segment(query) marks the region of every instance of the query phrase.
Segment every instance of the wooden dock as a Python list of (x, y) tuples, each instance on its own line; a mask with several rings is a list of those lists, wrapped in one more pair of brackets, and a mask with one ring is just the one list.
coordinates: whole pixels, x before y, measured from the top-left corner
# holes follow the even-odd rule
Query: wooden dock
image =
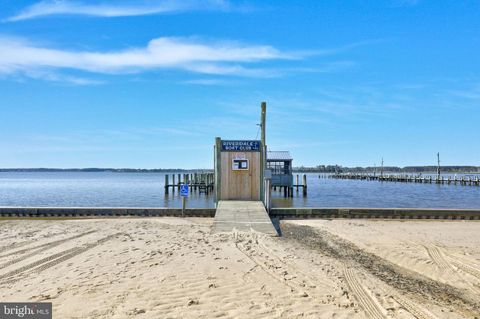
[(417, 183), (458, 185), (469, 186), (480, 186), (480, 180), (479, 176), (474, 177), (470, 176), (463, 176), (459, 177), (455, 176), (454, 177), (450, 176), (446, 177), (442, 176), (426, 176), (406, 174), (385, 174), (381, 175), (369, 174), (338, 173), (337, 174), (327, 175), (318, 175), (321, 177), (339, 179), (362, 180), (370, 181), (391, 182)]
[(168, 195), (170, 191), (175, 194), (175, 190), (180, 191), (180, 187), (184, 184), (188, 184), (191, 192), (197, 192), (197, 190), (199, 194), (204, 194), (208, 195), (212, 193), (214, 188), (214, 173), (190, 173), (186, 174), (171, 174), (171, 184), (170, 181), (170, 175), (168, 174), (165, 175), (165, 184), (164, 182), (165, 194)]

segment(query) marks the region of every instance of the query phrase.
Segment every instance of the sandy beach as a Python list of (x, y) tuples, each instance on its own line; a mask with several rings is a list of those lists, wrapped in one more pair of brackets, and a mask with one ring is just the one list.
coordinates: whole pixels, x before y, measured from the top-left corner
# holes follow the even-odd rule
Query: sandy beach
[(271, 237), (257, 233), (235, 233), (211, 234), (212, 218), (121, 218), (115, 219), (55, 220), (0, 220), (0, 301), (47, 301), (53, 303), (54, 318), (437, 318), (473, 318), (480, 313), (480, 223), (473, 221), (384, 221), (362, 220), (301, 220), (282, 223), (283, 237)]

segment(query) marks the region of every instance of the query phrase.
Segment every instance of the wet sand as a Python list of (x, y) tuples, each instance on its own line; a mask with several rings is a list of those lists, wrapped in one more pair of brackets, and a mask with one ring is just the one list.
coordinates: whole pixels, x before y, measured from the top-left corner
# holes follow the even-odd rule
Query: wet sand
[(211, 234), (213, 219), (203, 218), (126, 218), (116, 219), (0, 221), (0, 301), (47, 301), (53, 303), (54, 318), (357, 318), (474, 318), (480, 308), (480, 222), (436, 221), (307, 220), (282, 222), (283, 237), (270, 237), (255, 233), (239, 233)]

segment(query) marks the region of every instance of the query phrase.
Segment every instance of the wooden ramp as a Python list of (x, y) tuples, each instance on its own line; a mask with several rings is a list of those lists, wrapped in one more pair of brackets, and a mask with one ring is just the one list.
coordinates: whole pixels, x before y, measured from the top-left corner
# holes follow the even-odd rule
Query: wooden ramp
[(213, 233), (226, 232), (230, 232), (235, 230), (248, 232), (253, 231), (261, 232), (266, 234), (275, 236), (278, 235), (261, 201), (239, 201), (221, 200), (218, 204), (216, 211), (213, 229)]

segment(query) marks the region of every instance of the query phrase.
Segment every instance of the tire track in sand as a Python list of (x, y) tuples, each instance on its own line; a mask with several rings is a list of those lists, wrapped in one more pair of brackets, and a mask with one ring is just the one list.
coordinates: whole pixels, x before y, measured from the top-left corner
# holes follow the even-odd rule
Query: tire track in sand
[(318, 283), (297, 268), (287, 263), (262, 242), (262, 238), (259, 239), (257, 234), (249, 234), (244, 238), (237, 233), (234, 233), (235, 243), (238, 250), (271, 277), (282, 284), (290, 288), (290, 292), (298, 292), (301, 297), (308, 297), (313, 293), (315, 288), (321, 284)]
[[(282, 257), (277, 254), (260, 238), (255, 238), (252, 242), (252, 246), (247, 249), (241, 244), (238, 248), (253, 261), (271, 276), (289, 287), (298, 291), (304, 291), (313, 292), (310, 288), (318, 286), (316, 282), (311, 276), (304, 273), (300, 270), (284, 261)], [(361, 306), (371, 318), (386, 318), (385, 310), (368, 291), (360, 285), (358, 279), (354, 273), (350, 272), (348, 275), (347, 283), (352, 291), (357, 297)], [(396, 293), (392, 293), (392, 297), (407, 311), (413, 316), (418, 319), (437, 319), (434, 315), (424, 309), (415, 302)], [(296, 276), (288, 280), (288, 284), (283, 275), (285, 270)], [(252, 256), (251, 250), (253, 250), (255, 256)]]
[(2, 264), (0, 264), (0, 269), (3, 269), (14, 264), (22, 261), (38, 254), (39, 252), (50, 249), (72, 240), (77, 239), (82, 237), (97, 232), (95, 231), (90, 231), (88, 232), (82, 233), (71, 237), (51, 242), (33, 247), (24, 249), (1, 256), (0, 258), (4, 258), (9, 256), (14, 255), (25, 253), (31, 251), (31, 253), (9, 261)]
[(381, 319), (387, 318), (385, 314), (385, 310), (381, 307), (377, 300), (361, 285), (357, 277), (351, 268), (345, 267), (344, 270), (344, 277), (350, 289), (353, 293), (357, 299), (360, 305), (366, 313), (368, 318)]
[[(28, 273), (35, 272), (37, 273), (52, 267), (74, 257), (91, 249), (123, 233), (117, 233), (112, 235), (107, 236), (93, 243), (86, 244), (80, 247), (71, 248), (41, 259), (6, 273), (0, 276), (0, 283), (3, 284), (9, 283), (13, 283), (25, 277)], [(17, 278), (11, 278), (17, 275), (22, 275)]]
[(74, 257), (78, 255), (96, 247), (120, 235), (122, 235), (122, 233), (117, 233), (105, 237), (96, 241), (96, 242), (88, 244), (62, 256), (59, 258), (41, 265), (37, 268), (32, 270), (34, 271), (33, 272), (39, 273), (40, 272), (47, 269), (52, 267), (58, 264)]
[[(415, 302), (395, 292), (389, 292), (392, 296), (401, 306), (413, 316), (418, 319), (436, 319), (438, 318), (427, 310), (422, 307)], [(280, 261), (283, 259), (277, 255), (274, 251), (263, 242), (259, 242), (259, 246), (267, 251), (269, 255), (273, 256)], [(295, 273), (300, 273), (303, 277), (311, 279), (311, 277), (297, 269), (294, 268)], [(380, 306), (380, 310), (384, 308)]]
[[(316, 288), (320, 283), (310, 275), (307, 274), (301, 270), (297, 267), (285, 261), (285, 259), (280, 256), (270, 247), (263, 241), (259, 241), (258, 246), (260, 250), (269, 260), (281, 265), (283, 269), (284, 267), (290, 274), (295, 274), (295, 278), (292, 278), (292, 281), (301, 287), (306, 288)], [(295, 279), (298, 278), (298, 280)]]
[(474, 263), (474, 262), (464, 258), (460, 256), (458, 256), (448, 252), (444, 252), (445, 255), (449, 262), (451, 262), (454, 266), (467, 273), (474, 277), (480, 281), (480, 271), (479, 266)]
[(434, 245), (427, 245), (423, 246), (425, 247), (428, 253), (431, 258), (440, 269), (445, 271), (450, 270), (454, 271), (455, 270), (451, 264), (449, 263), (444, 255), (438, 247)]
[(411, 300), (408, 299), (402, 296), (398, 293), (392, 293), (392, 297), (406, 310), (416, 318), (419, 319), (437, 319), (437, 317), (422, 307)]
[(50, 261), (77, 250), (81, 248), (75, 247), (77, 248), (73, 248), (66, 250), (60, 252), (46, 257), (16, 269), (8, 272), (2, 275), (0, 275), (0, 282), (2, 283), (6, 282), (3, 280), (11, 277), (22, 273), (38, 266), (42, 264)]
[[(28, 231), (30, 232), (26, 232), (13, 235), (8, 236), (1, 238), (0, 237), (0, 241), (7, 240), (7, 239), (16, 238), (20, 236), (24, 237), (28, 237), (36, 233), (34, 232), (36, 231)], [(7, 248), (10, 246), (2, 246), (1, 248), (0, 246), (0, 250), (1, 252), (3, 248)]]
[(255, 264), (259, 266), (262, 270), (275, 280), (283, 284), (291, 289), (291, 293), (299, 290), (297, 286), (293, 285), (290, 283), (283, 277), (270, 269), (276, 269), (278, 267), (273, 265), (268, 265), (268, 263), (264, 262), (263, 262), (257, 258), (250, 252), (248, 251), (250, 250), (241, 243), (235, 243), (236, 248), (244, 255), (249, 259)]
[[(392, 296), (401, 306), (413, 316), (418, 319), (436, 319), (438, 318), (412, 300), (406, 298), (395, 292), (389, 292)], [(260, 247), (267, 251), (268, 255), (274, 257), (288, 266), (283, 260), (280, 256), (279, 256), (269, 247), (262, 241), (260, 241), (259, 244)], [(295, 274), (299, 273), (305, 278), (307, 278), (313, 281), (312, 277), (302, 272), (294, 267)], [(305, 283), (305, 281), (302, 282)], [(380, 308), (383, 309), (383, 307)]]
[(463, 274), (457, 270), (460, 270), (471, 275), (480, 280), (480, 272), (475, 268), (470, 266), (463, 263), (459, 259), (454, 259), (444, 252), (442, 248), (434, 245), (426, 245), (425, 247), (434, 262), (443, 270), (451, 272), (458, 280), (466, 284), (469, 290), (470, 290), (476, 295), (480, 294), (480, 288), (462, 275)]
[(17, 242), (19, 243), (14, 243), (10, 245), (0, 247), (0, 253), (1, 253), (12, 250), (18, 248), (22, 247), (32, 242), (31, 240), (27, 240), (29, 241)]
[[(9, 245), (3, 246), (0, 247), (0, 253), (3, 253), (18, 248), (25, 246), (39, 239), (40, 238), (32, 238), (32, 239), (20, 242), (14, 243)], [(25, 236), (29, 236), (35, 234), (35, 230), (31, 232), (25, 233), (21, 233), (17, 235), (10, 236), (7, 238), (13, 238)], [(66, 233), (64, 230), (63, 232), (59, 232), (52, 235), (49, 237), (53, 237)], [(43, 238), (47, 236), (47, 234), (44, 234), (39, 237)], [(7, 254), (0, 257), (2, 257), (13, 254), (13, 253), (9, 254)], [(0, 240), (1, 241), (7, 239), (5, 238), (1, 239)]]
[(351, 242), (322, 229), (288, 223), (282, 225), (282, 232), (287, 240), (292, 240), (320, 253), (344, 263), (361, 269), (402, 294), (414, 297), (414, 300), (420, 300), (419, 304), (428, 307), (430, 304), (448, 309), (463, 317), (473, 318), (480, 313), (480, 305), (477, 298), (478, 294), (470, 294), (462, 288), (458, 288), (450, 284), (437, 281), (420, 273), (402, 267), (360, 248)]
[(480, 280), (480, 270), (459, 260), (450, 259), (453, 265), (465, 272)]

